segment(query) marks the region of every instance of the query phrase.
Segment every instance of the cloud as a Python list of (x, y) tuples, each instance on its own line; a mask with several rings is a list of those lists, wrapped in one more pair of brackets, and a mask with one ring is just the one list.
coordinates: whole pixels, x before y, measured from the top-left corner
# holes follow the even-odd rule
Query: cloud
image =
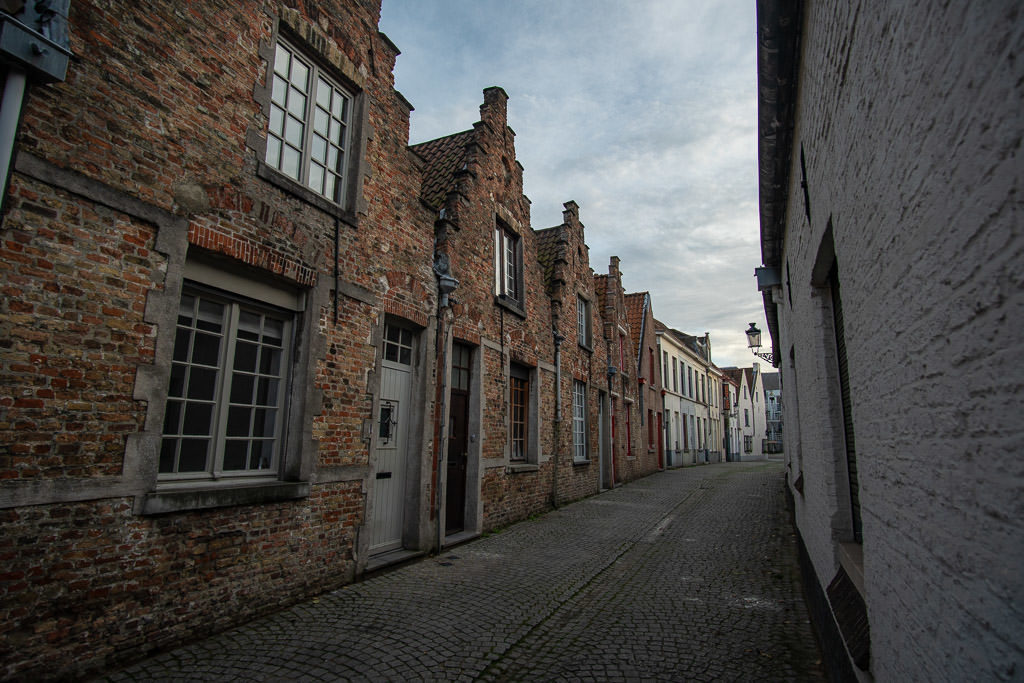
[(621, 256), (625, 286), (633, 291), (651, 291), (657, 316), (670, 325), (694, 333), (711, 332), (715, 360), (720, 364), (751, 364), (742, 331), (751, 319), (764, 328), (762, 302), (751, 274), (760, 260), (757, 202), (755, 24), (753, 3), (670, 0), (516, 0), (434, 0), (384, 0), (381, 27), (403, 52), (396, 68), (396, 85), (416, 108), (411, 120), (414, 143), (465, 130), (478, 120), (483, 87), (499, 85), (509, 93), (509, 123), (516, 132), (517, 156), (525, 169), (524, 186), (532, 202), (532, 226), (542, 228), (560, 223), (563, 201), (579, 202), (595, 271), (604, 272), (611, 254)]

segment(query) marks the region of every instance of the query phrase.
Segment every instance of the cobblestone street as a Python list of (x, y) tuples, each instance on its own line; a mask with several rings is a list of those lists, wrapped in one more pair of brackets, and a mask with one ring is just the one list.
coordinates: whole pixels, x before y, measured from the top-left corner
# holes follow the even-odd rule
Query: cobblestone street
[(112, 681), (152, 680), (822, 680), (820, 655), (809, 625), (799, 583), (796, 544), (785, 507), (782, 464), (761, 462), (720, 464), (662, 472), (531, 520), (433, 557), (350, 586), (244, 626), (133, 665), (104, 679)]

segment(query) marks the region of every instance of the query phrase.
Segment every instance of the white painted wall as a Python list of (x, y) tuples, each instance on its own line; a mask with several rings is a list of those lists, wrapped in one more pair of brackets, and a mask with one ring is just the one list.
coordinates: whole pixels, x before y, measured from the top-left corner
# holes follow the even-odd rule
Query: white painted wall
[[(806, 3), (781, 287), (777, 293), (786, 421), (786, 457), (794, 478), (803, 476), (803, 494), (794, 490), (796, 521), (823, 588), (838, 571), (838, 543), (850, 539), (849, 487), (840, 457), (843, 441), (829, 296), (811, 285), (827, 228), (831, 225), (843, 299), (863, 523), (864, 584), (871, 630), (872, 674), (876, 680), (1015, 680), (1024, 675), (1024, 417), (1024, 345), (1019, 334), (1024, 306), (1024, 238), (1021, 202), (1024, 20), (1018, 1), (950, 4), (851, 2)], [(811, 219), (806, 218), (799, 160), (804, 149)]]

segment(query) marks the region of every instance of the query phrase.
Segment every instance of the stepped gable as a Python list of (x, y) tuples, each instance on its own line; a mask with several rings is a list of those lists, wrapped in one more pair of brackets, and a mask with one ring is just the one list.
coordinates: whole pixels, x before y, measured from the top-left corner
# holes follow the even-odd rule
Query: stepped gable
[(564, 243), (562, 225), (535, 231), (536, 241), (537, 257), (543, 271), (545, 284), (550, 295), (554, 277), (555, 263), (560, 255), (564, 258)]
[(627, 320), (630, 326), (633, 355), (634, 358), (639, 358), (640, 341), (640, 337), (643, 332), (644, 306), (649, 293), (647, 292), (634, 293), (626, 294), (624, 298), (626, 310)]
[(427, 204), (436, 209), (442, 207), (449, 192), (453, 189), (456, 174), (466, 166), (466, 149), (472, 138), (475, 131), (471, 129), (411, 146), (408, 148), (427, 162), (423, 172), (423, 179), (421, 187), (421, 197)]

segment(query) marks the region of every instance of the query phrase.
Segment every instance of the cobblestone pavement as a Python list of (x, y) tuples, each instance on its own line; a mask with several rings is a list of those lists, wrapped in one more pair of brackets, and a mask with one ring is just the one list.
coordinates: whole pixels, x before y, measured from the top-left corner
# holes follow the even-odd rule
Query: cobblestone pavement
[(800, 589), (796, 545), (785, 507), (782, 465), (764, 462), (719, 464), (663, 472), (598, 495), (406, 567), (357, 583), (249, 624), (135, 664), (103, 679), (113, 681), (154, 680), (225, 681), (330, 680), (637, 680), (823, 680), (818, 649), (811, 632)]

